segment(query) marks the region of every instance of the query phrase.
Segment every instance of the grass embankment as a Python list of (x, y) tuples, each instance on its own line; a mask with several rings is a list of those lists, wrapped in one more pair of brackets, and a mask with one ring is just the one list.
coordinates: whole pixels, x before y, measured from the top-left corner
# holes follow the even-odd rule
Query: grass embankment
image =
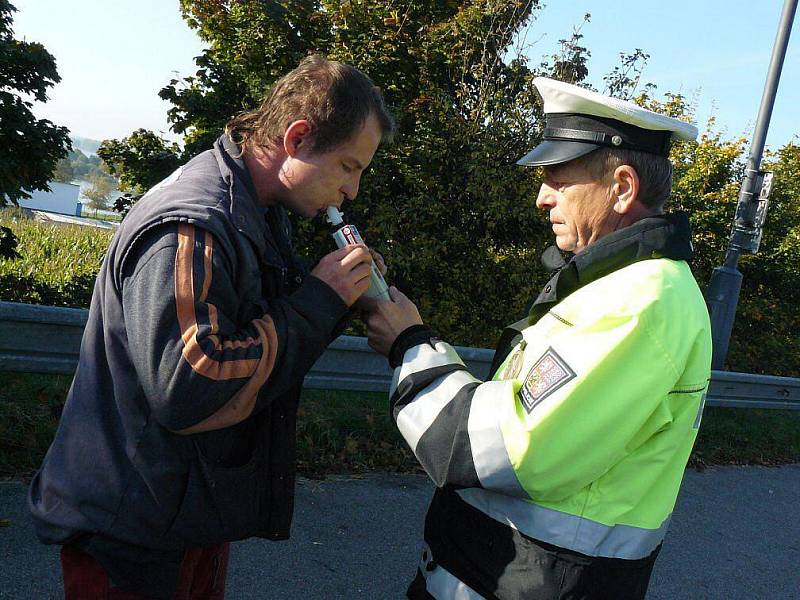
[[(303, 394), (298, 422), (298, 464), (301, 475), (316, 477), (331, 474), (362, 473), (374, 470), (406, 472), (420, 471), (416, 461), (400, 437), (388, 416), (386, 395), (381, 393), (341, 392), (306, 390)], [(715, 465), (732, 464), (774, 465), (800, 462), (800, 411), (707, 408), (690, 464), (697, 468)], [(0, 373), (0, 477), (27, 478), (37, 468), (52, 439), (71, 379), (67, 376)]]
[[(297, 439), (298, 465), (301, 474), (313, 477), (336, 473), (361, 473), (373, 470), (411, 472), (417, 469), (415, 458), (405, 445), (388, 416), (386, 394), (374, 393), (304, 390), (298, 415)], [(71, 382), (71, 376), (10, 373), (0, 373), (0, 478), (28, 478), (38, 467), (55, 433), (63, 404)]]
[(112, 235), (110, 231), (86, 227), (46, 224), (26, 218), (20, 209), (7, 208), (0, 210), (0, 225), (10, 228), (18, 240), (17, 252), (20, 257), (12, 259), (0, 258), (0, 300), (58, 306), (89, 307), (93, 284)]

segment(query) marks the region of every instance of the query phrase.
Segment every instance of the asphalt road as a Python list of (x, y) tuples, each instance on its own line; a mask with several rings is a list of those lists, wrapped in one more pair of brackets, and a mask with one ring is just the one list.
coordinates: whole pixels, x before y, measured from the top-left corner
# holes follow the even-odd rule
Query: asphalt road
[[(433, 488), (423, 476), (374, 475), (361, 479), (300, 480), (292, 540), (278, 543), (250, 540), (233, 544), (226, 599), (231, 600), (272, 599), (328, 600), (400, 598), (415, 568), (424, 512)], [(648, 600), (727, 600), (800, 599), (800, 464), (778, 468), (730, 467), (711, 469), (701, 473), (688, 471), (673, 520), (651, 582)], [(61, 598), (58, 548), (42, 546), (35, 540), (25, 507), (23, 486), (16, 483), (0, 484), (0, 518), (11, 522), (0, 530), (0, 599), (41, 600)]]

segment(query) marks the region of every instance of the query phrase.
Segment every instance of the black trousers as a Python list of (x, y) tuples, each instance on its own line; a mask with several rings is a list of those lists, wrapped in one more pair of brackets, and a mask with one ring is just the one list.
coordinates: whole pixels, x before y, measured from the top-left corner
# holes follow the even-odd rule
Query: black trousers
[[(431, 552), (422, 568), (429, 569), (443, 568), (488, 600), (644, 600), (660, 545), (647, 557), (634, 560), (588, 556), (533, 539), (489, 517), (465, 502), (453, 491), (446, 488), (437, 490), (426, 518), (425, 538)], [(413, 600), (428, 600), (435, 597), (426, 591), (424, 574), (419, 570), (406, 595)]]
[[(540, 578), (535, 572), (540, 568), (532, 569), (530, 582), (539, 581), (508, 596), (509, 589), (483, 596), (489, 600), (523, 599), (528, 600), (644, 600), (655, 560), (654, 556), (642, 560), (647, 562), (625, 568), (601, 566), (577, 567), (568, 563), (550, 565), (556, 577)], [(436, 600), (426, 589), (425, 578), (419, 569), (407, 592), (407, 597), (412, 600)], [(437, 600), (448, 600), (441, 598)]]

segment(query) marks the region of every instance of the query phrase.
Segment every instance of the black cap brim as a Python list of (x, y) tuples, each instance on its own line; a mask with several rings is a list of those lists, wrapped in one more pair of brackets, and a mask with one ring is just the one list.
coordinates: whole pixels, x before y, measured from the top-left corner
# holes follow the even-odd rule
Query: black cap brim
[(543, 140), (540, 144), (519, 160), (515, 164), (525, 166), (549, 166), (564, 163), (585, 155), (599, 148), (598, 145), (587, 143), (567, 141)]

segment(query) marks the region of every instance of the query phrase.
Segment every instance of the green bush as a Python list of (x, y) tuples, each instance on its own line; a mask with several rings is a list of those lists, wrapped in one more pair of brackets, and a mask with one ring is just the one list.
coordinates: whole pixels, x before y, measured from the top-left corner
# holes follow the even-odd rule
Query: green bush
[[(800, 206), (797, 201), (800, 196), (800, 146), (788, 144), (777, 152), (768, 154), (761, 168), (773, 171), (775, 175), (769, 210), (759, 253), (754, 256), (742, 256), (739, 266), (743, 280), (726, 366), (733, 371), (769, 374), (796, 377), (800, 376), (800, 252)], [(675, 207), (690, 211), (694, 230), (694, 244), (696, 255), (693, 267), (701, 289), (705, 290), (713, 268), (723, 264), (744, 168), (743, 155), (745, 140), (725, 141), (717, 134), (705, 133), (696, 144), (681, 144), (673, 157), (676, 164), (674, 202)]]

